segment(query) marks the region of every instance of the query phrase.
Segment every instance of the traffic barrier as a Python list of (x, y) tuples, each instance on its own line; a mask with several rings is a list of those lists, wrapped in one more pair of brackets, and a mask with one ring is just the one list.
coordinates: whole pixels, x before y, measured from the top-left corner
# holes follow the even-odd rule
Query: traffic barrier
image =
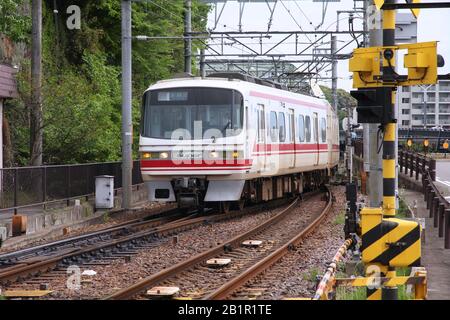
[(347, 239), (344, 243), (338, 250), (328, 267), (325, 273), (317, 287), (316, 292), (312, 300), (328, 300), (329, 294), (333, 288), (333, 282), (337, 266), (337, 265), (342, 259), (345, 255), (348, 249), (352, 245), (353, 241), (352, 239)]

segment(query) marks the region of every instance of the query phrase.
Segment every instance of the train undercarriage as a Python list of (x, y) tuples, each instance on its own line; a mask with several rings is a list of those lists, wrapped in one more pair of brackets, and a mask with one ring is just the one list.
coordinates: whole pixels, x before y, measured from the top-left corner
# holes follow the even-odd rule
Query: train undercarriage
[(198, 208), (202, 209), (206, 207), (214, 208), (222, 212), (227, 212), (231, 210), (242, 210), (246, 204), (255, 204), (282, 198), (294, 196), (317, 189), (324, 183), (328, 183), (330, 178), (334, 173), (337, 168), (298, 173), (280, 176), (266, 177), (251, 180), (233, 181), (210, 181), (205, 178), (191, 177), (183, 177), (175, 178), (169, 183), (172, 190), (160, 188), (151, 188), (150, 192), (156, 196), (150, 200), (177, 202), (179, 207), (184, 208)]

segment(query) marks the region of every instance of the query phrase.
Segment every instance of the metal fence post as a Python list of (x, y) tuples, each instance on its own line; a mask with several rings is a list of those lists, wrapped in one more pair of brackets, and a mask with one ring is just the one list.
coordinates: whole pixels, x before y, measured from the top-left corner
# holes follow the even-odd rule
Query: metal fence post
[(14, 172), (14, 208), (14, 215), (17, 215), (18, 197), (18, 168), (16, 168)]
[[(428, 196), (427, 201), (426, 209), (427, 207), (427, 209), (431, 209), (431, 206), (432, 200), (434, 197), (434, 190), (431, 190), (431, 191)], [(430, 213), (430, 217), (432, 217), (431, 212)]]
[(70, 167), (71, 166), (67, 167), (67, 206), (70, 206), (71, 187), (71, 180)]
[(445, 238), (444, 245), (445, 249), (450, 249), (450, 209), (446, 209), (445, 212)]
[(47, 168), (44, 166), (42, 169), (42, 199), (44, 211), (46, 208), (46, 203), (45, 205), (47, 198), (47, 182), (46, 184), (47, 176)]
[(432, 203), (433, 209), (433, 226), (436, 228), (438, 225), (438, 215), (439, 199), (440, 198), (436, 197), (434, 198), (433, 199), (433, 205)]
[(430, 175), (432, 179), (432, 181), (436, 181), (436, 160), (434, 159), (430, 159), (429, 167), (430, 173)]
[(421, 157), (417, 156), (419, 157), (416, 157), (415, 170), (415, 179), (416, 181), (419, 180), (420, 163)]
[(439, 237), (443, 237), (444, 231), (444, 222), (445, 206), (444, 204), (440, 204), (439, 206), (438, 217), (438, 235)]

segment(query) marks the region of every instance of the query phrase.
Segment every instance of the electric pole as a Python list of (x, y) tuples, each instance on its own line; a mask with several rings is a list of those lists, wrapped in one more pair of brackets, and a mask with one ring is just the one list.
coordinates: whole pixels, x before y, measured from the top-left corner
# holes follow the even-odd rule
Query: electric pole
[(185, 64), (184, 69), (185, 73), (187, 73), (191, 74), (192, 72), (192, 41), (191, 37), (192, 27), (192, 1), (190, 0), (185, 0), (185, 12), (184, 19), (185, 27), (184, 25), (185, 32), (184, 36), (185, 38), (184, 42), (185, 58)]
[(131, 0), (122, 0), (122, 26), (121, 24), (122, 30), (122, 208), (126, 210), (131, 209), (132, 187), (132, 5)]
[(41, 88), (42, 90), (42, 0), (32, 0), (32, 46), (31, 69), (31, 99), (30, 122), (30, 154), (31, 158), (30, 163), (33, 166), (42, 166), (43, 132), (42, 99)]
[[(365, 129), (364, 133), (364, 146), (369, 146), (364, 149), (365, 153), (365, 159), (367, 156), (369, 168), (368, 184), (369, 206), (372, 207), (377, 207), (381, 206), (383, 189), (382, 176), (382, 146), (380, 150), (378, 144), (381, 143), (379, 137), (379, 124), (364, 124)], [(382, 45), (383, 35), (381, 27), (381, 12), (375, 8), (374, 0), (369, 0), (369, 12), (366, 16), (369, 21), (367, 24), (369, 33), (369, 42), (368, 40), (369, 47), (377, 47)]]

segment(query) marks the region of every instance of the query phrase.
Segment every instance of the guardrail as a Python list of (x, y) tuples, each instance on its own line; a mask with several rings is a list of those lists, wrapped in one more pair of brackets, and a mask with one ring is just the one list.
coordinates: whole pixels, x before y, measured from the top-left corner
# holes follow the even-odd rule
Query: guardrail
[(431, 158), (424, 155), (409, 151), (400, 150), (398, 153), (399, 172), (410, 176), (415, 178), (415, 180), (419, 180), (420, 177), (427, 173), (429, 173), (433, 182), (436, 178), (436, 160)]
[[(354, 239), (347, 239), (344, 243), (338, 250), (325, 272), (317, 286), (312, 300), (339, 300), (348, 299), (352, 296), (350, 292), (358, 289), (356, 288), (379, 289), (388, 284), (391, 286), (409, 285), (412, 287), (410, 298), (416, 300), (424, 300), (427, 296), (427, 273), (424, 267), (414, 268), (409, 276), (397, 276), (390, 278), (383, 277), (379, 274), (373, 274), (367, 277), (362, 276), (346, 278), (341, 278), (337, 277), (338, 264), (342, 262), (353, 243)], [(338, 290), (343, 291), (349, 291), (345, 297), (338, 297)], [(358, 300), (367, 298), (364, 289), (364, 297), (359, 296)]]
[[(0, 214), (13, 210), (15, 215), (19, 209), (29, 208), (36, 206), (44, 206), (57, 202), (66, 201), (68, 206), (70, 201), (77, 198), (88, 197), (94, 194), (95, 190), (95, 177), (101, 175), (109, 175), (114, 176), (114, 186), (117, 192), (122, 186), (121, 162), (109, 162), (105, 163), (99, 163), (68, 165), (57, 165), (33, 167), (20, 167), (0, 169)], [(133, 185), (142, 184), (142, 179), (140, 171), (140, 161), (136, 160), (133, 164)]]
[(429, 211), (429, 218), (433, 218), (433, 227), (438, 229), (438, 235), (440, 238), (444, 237), (444, 245), (445, 249), (450, 249), (450, 203), (441, 193), (435, 184), (436, 178), (436, 160), (421, 154), (408, 151), (399, 151), (399, 161), (400, 173), (407, 175), (411, 178), (422, 183), (422, 191), (427, 205), (426, 207)]

